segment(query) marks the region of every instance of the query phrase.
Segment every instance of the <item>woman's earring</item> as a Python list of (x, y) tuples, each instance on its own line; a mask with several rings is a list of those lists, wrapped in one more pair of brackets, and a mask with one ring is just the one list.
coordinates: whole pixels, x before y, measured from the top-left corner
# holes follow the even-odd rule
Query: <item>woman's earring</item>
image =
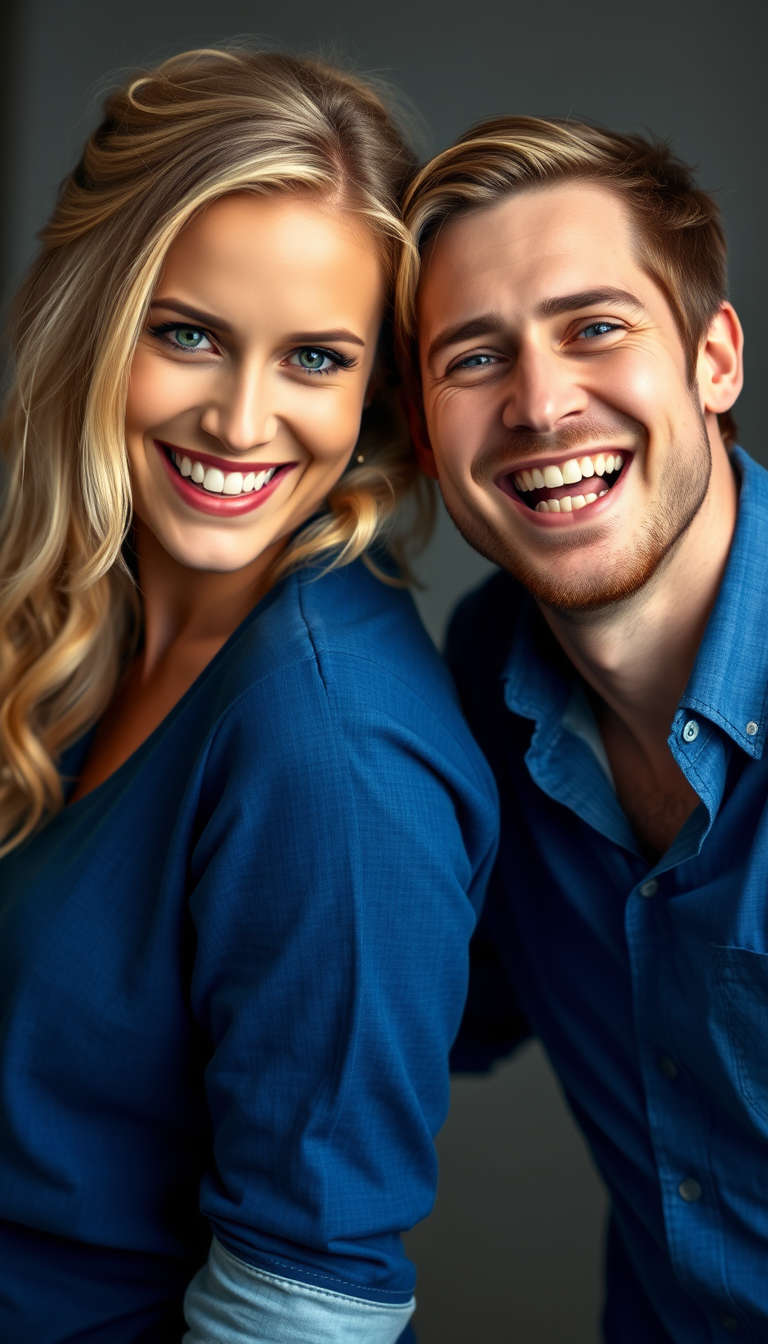
[(360, 464), (364, 463), (365, 459), (365, 455), (361, 453), (356, 456), (356, 462)]

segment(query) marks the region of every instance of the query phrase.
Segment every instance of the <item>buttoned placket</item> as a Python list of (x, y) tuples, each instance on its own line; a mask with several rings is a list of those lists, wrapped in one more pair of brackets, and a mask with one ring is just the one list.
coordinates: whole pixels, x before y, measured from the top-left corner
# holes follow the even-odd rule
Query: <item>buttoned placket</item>
[[(738, 1333), (743, 1340), (754, 1340), (748, 1323), (739, 1322), (725, 1285), (711, 1284), (710, 1301), (702, 1302), (702, 1286), (689, 1259), (694, 1218), (698, 1237), (703, 1235), (721, 1247), (722, 1231), (717, 1191), (707, 1152), (707, 1132), (699, 1096), (675, 1047), (673, 1025), (667, 1013), (669, 969), (668, 899), (680, 891), (685, 862), (698, 854), (719, 808), (725, 779), (724, 748), (716, 727), (704, 716), (681, 704), (675, 717), (669, 739), (670, 749), (701, 801), (665, 855), (649, 869), (597, 751), (589, 746), (590, 732), (566, 732), (574, 697), (561, 690), (543, 716), (539, 710), (527, 763), (532, 777), (550, 796), (570, 807), (609, 840), (629, 850), (638, 881), (629, 891), (625, 911), (625, 930), (631, 971), (635, 1023), (652, 1147), (656, 1162), (670, 1255), (679, 1279), (705, 1311), (715, 1339)], [(521, 706), (508, 686), (507, 699), (519, 713)], [(528, 715), (534, 717), (534, 706), (528, 703)], [(591, 788), (583, 782), (592, 773)]]
[(672, 975), (669, 962), (672, 943), (669, 902), (685, 888), (684, 864), (699, 852), (719, 808), (725, 776), (724, 746), (715, 727), (705, 718), (681, 704), (673, 722), (668, 744), (677, 763), (702, 800), (668, 851), (634, 888), (626, 905), (625, 926), (632, 974), (635, 1020), (650, 1132), (659, 1178), (669, 1252), (678, 1277), (706, 1312), (715, 1339), (737, 1334), (746, 1341), (755, 1339), (748, 1323), (739, 1321), (725, 1284), (709, 1284), (709, 1302), (702, 1301), (702, 1285), (691, 1262), (691, 1247), (707, 1239), (718, 1252), (716, 1259), (722, 1263), (723, 1231), (718, 1189), (709, 1159), (707, 1117), (694, 1081), (676, 1047), (674, 1025), (670, 1013)]

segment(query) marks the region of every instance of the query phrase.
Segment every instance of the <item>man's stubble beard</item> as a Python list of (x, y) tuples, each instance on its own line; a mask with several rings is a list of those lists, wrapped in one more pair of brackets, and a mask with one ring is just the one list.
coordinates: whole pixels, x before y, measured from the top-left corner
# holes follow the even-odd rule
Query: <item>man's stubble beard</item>
[[(535, 564), (511, 538), (496, 531), (482, 517), (471, 512), (462, 498), (459, 507), (442, 492), (448, 515), (470, 545), (491, 562), (511, 573), (538, 601), (556, 611), (573, 615), (594, 611), (624, 601), (644, 587), (681, 540), (702, 507), (708, 489), (712, 468), (711, 450), (703, 414), (696, 405), (701, 429), (695, 455), (681, 454), (669, 445), (656, 503), (649, 508), (648, 516), (628, 555), (622, 554), (610, 565), (608, 574), (597, 553), (593, 575), (564, 580), (551, 572), (556, 564), (557, 548), (568, 554), (581, 547), (595, 547), (600, 538), (596, 528), (579, 537), (552, 537), (554, 563), (548, 570)], [(473, 467), (472, 478), (482, 489), (491, 486), (500, 465), (510, 462), (509, 439), (502, 448), (482, 457)], [(575, 435), (550, 436), (546, 442), (552, 456), (559, 456), (565, 446), (573, 456), (579, 456)], [(639, 425), (632, 423), (638, 448), (646, 438)], [(531, 452), (535, 436), (526, 436), (527, 453)], [(578, 436), (582, 444), (589, 441), (582, 428)]]

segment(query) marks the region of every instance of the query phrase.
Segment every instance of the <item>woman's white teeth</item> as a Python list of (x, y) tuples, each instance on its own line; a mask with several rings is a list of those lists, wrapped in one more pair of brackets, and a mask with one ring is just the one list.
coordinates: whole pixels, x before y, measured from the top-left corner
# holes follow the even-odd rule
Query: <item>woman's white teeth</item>
[(239, 472), (226, 474), (223, 485), (223, 493), (227, 495), (238, 495), (242, 493), (243, 483), (243, 474)]
[(205, 490), (214, 493), (223, 493), (224, 489), (225, 476), (223, 472), (217, 468), (212, 467), (208, 467), (205, 472), (204, 478), (202, 483)]
[(237, 471), (225, 473), (215, 467), (204, 467), (200, 461), (191, 459), (178, 453), (172, 453), (172, 459), (183, 477), (189, 477), (208, 492), (230, 496), (236, 496), (261, 490), (273, 477), (277, 468), (266, 469), (256, 473), (250, 471), (245, 474)]
[(566, 484), (575, 484), (586, 478), (609, 475), (620, 470), (624, 463), (624, 459), (621, 454), (605, 454), (601, 453), (595, 456), (585, 456), (578, 459), (571, 459), (561, 464), (552, 464), (539, 468), (526, 469), (513, 475), (514, 486), (522, 493), (544, 488), (556, 488)]

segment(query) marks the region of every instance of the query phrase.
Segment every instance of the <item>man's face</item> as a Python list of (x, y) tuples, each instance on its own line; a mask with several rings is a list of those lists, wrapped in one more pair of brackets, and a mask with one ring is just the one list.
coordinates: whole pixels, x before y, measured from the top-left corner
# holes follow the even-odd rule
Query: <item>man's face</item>
[(710, 445), (697, 389), (689, 387), (681, 338), (665, 296), (635, 260), (633, 235), (625, 207), (613, 192), (597, 185), (575, 184), (524, 193), (446, 223), (426, 250), (418, 301), (421, 370), (426, 421), (445, 503), (455, 523), (475, 548), (516, 575), (541, 602), (561, 610), (588, 610), (631, 595), (649, 579), (688, 528), (706, 497), (711, 471)]

